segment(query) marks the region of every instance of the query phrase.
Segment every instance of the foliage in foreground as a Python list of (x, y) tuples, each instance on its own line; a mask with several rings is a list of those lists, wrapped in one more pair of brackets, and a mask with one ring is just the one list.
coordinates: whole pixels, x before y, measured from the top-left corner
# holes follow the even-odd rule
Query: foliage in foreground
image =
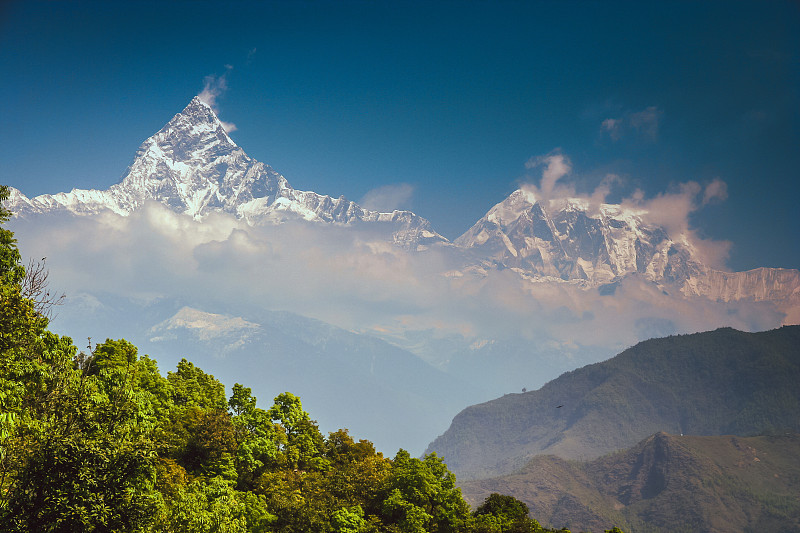
[[(79, 352), (70, 339), (48, 332), (46, 315), (50, 294), (25, 291), (25, 273), (12, 232), (0, 227), (0, 523), (4, 531), (72, 532), (91, 531), (218, 532), (333, 532), (348, 533), (393, 532), (422, 533), (478, 532), (485, 533), (550, 531), (529, 518), (526, 505), (508, 496), (493, 495), (472, 514), (446, 465), (433, 453), (419, 460), (401, 449), (393, 459), (384, 458), (368, 440), (355, 441), (345, 429), (323, 436), (297, 397), (287, 392), (278, 396), (267, 410), (260, 408), (250, 389), (236, 383), (228, 399), (223, 384), (185, 359), (164, 378), (151, 358), (138, 355), (136, 347), (124, 340), (108, 340), (87, 353)], [(0, 223), (7, 221), (9, 213), (0, 207)], [(7, 188), (0, 188), (0, 202), (8, 196)]]

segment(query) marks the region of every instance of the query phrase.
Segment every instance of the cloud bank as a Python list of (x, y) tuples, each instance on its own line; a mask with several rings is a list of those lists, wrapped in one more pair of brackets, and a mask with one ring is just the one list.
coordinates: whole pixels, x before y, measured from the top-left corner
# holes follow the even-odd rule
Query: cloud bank
[(415, 190), (413, 186), (407, 183), (399, 183), (386, 185), (372, 189), (365, 194), (358, 203), (363, 207), (367, 209), (383, 212), (390, 212), (396, 210), (411, 209), (411, 200)]
[[(67, 302), (60, 312), (65, 329), (55, 329), (76, 338), (130, 335), (129, 328), (146, 331), (153, 326), (151, 309), (187, 307), (249, 320), (264, 311), (284, 311), (320, 320), (348, 331), (379, 337), (411, 352), (471, 384), (500, 394), (543, 383), (565, 371), (610, 357), (637, 342), (651, 337), (708, 330), (728, 326), (752, 332), (780, 326), (784, 317), (772, 304), (747, 301), (725, 303), (667, 293), (642, 279), (631, 277), (597, 290), (570, 283), (544, 283), (527, 279), (513, 269), (482, 269), (465, 250), (452, 246), (433, 247), (421, 252), (410, 252), (389, 243), (392, 227), (363, 224), (347, 226), (292, 220), (276, 225), (252, 226), (225, 213), (210, 214), (201, 221), (174, 212), (160, 203), (150, 202), (127, 217), (108, 213), (92, 216), (75, 216), (62, 213), (13, 221), (12, 227), (26, 256), (47, 257), (52, 287), (67, 293)], [(673, 239), (691, 247), (699, 258), (711, 267), (724, 264), (729, 243), (700, 239), (690, 222), (691, 214), (726, 197), (726, 183), (718, 178), (706, 183), (686, 181), (650, 198), (636, 189), (622, 200), (623, 206), (636, 210), (648, 222), (664, 226)], [(539, 178), (523, 185), (541, 202), (557, 203), (566, 198), (583, 198), (596, 213), (611, 192), (626, 185), (623, 177), (608, 173), (591, 191), (578, 190), (571, 160), (558, 150), (529, 160), (525, 166)], [(366, 206), (386, 211), (409, 202), (414, 189), (405, 183), (371, 190), (363, 199)], [(105, 316), (123, 317), (131, 323), (103, 322)]]
[[(392, 339), (424, 338), (427, 347), (436, 339), (459, 339), (463, 346), (512, 337), (537, 345), (559, 346), (567, 353), (577, 346), (605, 347), (611, 354), (644, 338), (654, 323), (669, 333), (697, 331), (726, 326), (747, 330), (770, 328), (781, 321), (767, 305), (746, 302), (727, 304), (673, 297), (638, 279), (623, 280), (613, 291), (603, 293), (567, 284), (548, 284), (528, 282), (511, 270), (490, 271), (486, 276), (473, 276), (467, 271), (453, 276), (459, 253), (448, 247), (413, 254), (384, 242), (385, 235), (350, 227), (324, 226), (299, 221), (273, 226), (252, 227), (225, 214), (212, 215), (200, 222), (152, 202), (126, 218), (113, 214), (91, 217), (59, 215), (15, 222), (14, 227), (24, 252), (35, 257), (47, 256), (53, 285), (69, 295), (80, 295), (74, 305), (85, 304), (97, 311), (101, 306), (96, 297), (108, 295), (140, 302), (171, 298), (205, 311), (261, 309), (283, 310), (319, 319), (342, 328)], [(686, 216), (721, 186), (689, 184), (650, 200), (632, 198), (637, 205), (651, 209), (658, 221), (687, 231)], [(546, 177), (539, 189), (554, 192), (570, 167), (565, 157), (555, 156), (541, 163)], [(422, 345), (417, 353), (426, 354), (427, 348)]]

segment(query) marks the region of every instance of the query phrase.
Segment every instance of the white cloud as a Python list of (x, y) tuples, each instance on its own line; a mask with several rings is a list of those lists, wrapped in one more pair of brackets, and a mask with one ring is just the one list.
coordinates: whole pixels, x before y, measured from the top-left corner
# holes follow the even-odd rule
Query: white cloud
[(650, 199), (645, 198), (641, 191), (637, 191), (631, 196), (623, 200), (623, 205), (637, 207), (644, 210), (643, 218), (649, 222), (663, 226), (674, 240), (682, 240), (692, 247), (698, 259), (710, 267), (724, 270), (729, 254), (731, 243), (727, 241), (717, 241), (701, 238), (690, 224), (690, 215), (712, 201), (723, 201), (727, 195), (727, 187), (724, 181), (717, 178), (705, 187), (694, 181), (677, 184), (672, 192), (661, 193)]
[[(215, 113), (219, 114), (216, 100), (226, 92), (228, 88), (227, 81), (227, 74), (234, 68), (230, 65), (225, 65), (226, 71), (221, 76), (209, 75), (204, 78), (204, 85), (203, 90), (197, 95), (201, 100), (212, 108)], [(229, 133), (236, 131), (237, 127), (233, 122), (226, 122), (221, 120), (224, 129)]]
[(624, 182), (623, 178), (616, 174), (608, 173), (601, 181), (595, 189), (589, 196), (589, 209), (591, 214), (594, 215), (599, 212), (599, 207), (606, 202), (607, 197), (615, 186)]
[(702, 204), (705, 205), (712, 203), (721, 202), (726, 200), (728, 196), (727, 189), (727, 184), (719, 178), (716, 178), (707, 185), (704, 192)]
[(233, 123), (220, 120), (224, 130), (228, 133), (233, 133), (231, 132), (238, 130), (237, 126)]
[(622, 125), (622, 119), (607, 118), (603, 121), (601, 126), (604, 131), (608, 132), (611, 139), (615, 141), (619, 139), (621, 135)]
[(658, 140), (660, 121), (664, 113), (656, 106), (650, 106), (638, 112), (625, 112), (620, 117), (604, 119), (601, 124), (601, 133), (607, 134), (614, 143), (630, 133), (635, 133), (638, 137), (653, 141)]
[(217, 110), (216, 99), (224, 93), (227, 89), (226, 73), (218, 77), (214, 75), (209, 75), (204, 78), (204, 86), (202, 91), (197, 95), (201, 100), (215, 110)]
[(539, 156), (530, 158), (525, 165), (527, 169), (543, 168), (539, 186), (531, 185), (525, 185), (525, 188), (532, 190), (539, 201), (546, 201), (555, 198), (567, 197), (572, 195), (575, 191), (570, 187), (557, 187), (557, 183), (571, 173), (572, 167), (570, 160), (564, 155), (556, 151), (545, 156)]
[(415, 190), (414, 186), (407, 183), (400, 183), (381, 186), (368, 191), (358, 203), (363, 207), (367, 209), (384, 212), (389, 212), (402, 209), (410, 209), (411, 205), (411, 201)]

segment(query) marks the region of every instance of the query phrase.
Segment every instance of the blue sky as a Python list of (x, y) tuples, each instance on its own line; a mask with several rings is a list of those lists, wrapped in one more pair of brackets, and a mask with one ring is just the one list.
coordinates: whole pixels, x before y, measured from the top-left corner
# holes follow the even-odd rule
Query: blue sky
[(800, 192), (800, 12), (797, 2), (228, 2), (65, 2), (7, 1), (0, 4), (0, 117), (0, 183), (13, 185), (29, 196), (81, 188), (105, 188), (118, 182), (140, 143), (159, 129), (209, 83), (219, 91), (215, 102), (221, 119), (237, 125), (231, 136), (248, 154), (280, 171), (295, 188), (408, 208), (425, 217), (447, 238), (455, 238), (523, 182), (538, 180), (537, 169), (525, 168), (530, 159), (560, 152), (572, 163), (570, 179), (579, 192), (590, 193), (609, 173), (619, 177), (608, 200), (615, 201), (640, 189), (648, 199), (678, 190), (683, 182), (726, 184), (716, 200), (704, 204), (699, 196), (690, 221), (703, 237), (732, 243), (727, 266), (738, 271), (761, 266), (797, 268), (800, 264), (798, 201)]

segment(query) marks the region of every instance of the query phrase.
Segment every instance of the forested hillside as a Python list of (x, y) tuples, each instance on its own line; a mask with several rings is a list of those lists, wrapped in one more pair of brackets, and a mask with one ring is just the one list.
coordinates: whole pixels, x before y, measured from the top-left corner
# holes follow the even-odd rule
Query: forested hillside
[[(296, 396), (288, 392), (278, 395), (267, 409), (259, 407), (249, 388), (235, 383), (228, 398), (223, 383), (185, 359), (163, 377), (155, 361), (124, 340), (111, 340), (79, 350), (70, 339), (48, 331), (48, 312), (60, 299), (49, 292), (46, 272), (40, 262), (24, 269), (13, 233), (0, 226), (0, 530), (14, 532), (154, 531), (159, 532), (457, 532), (548, 531), (528, 516), (528, 508), (511, 497), (492, 496), (472, 513), (444, 462), (433, 453), (419, 459), (400, 449), (392, 460), (385, 457), (367, 440), (356, 441), (343, 429), (324, 436)], [(6, 222), (11, 214), (0, 206), (0, 223)], [(0, 186), (0, 203), (7, 197), (7, 189)]]
[(800, 326), (786, 326), (776, 330), (759, 333), (746, 333), (727, 328), (709, 332), (655, 339), (640, 343), (608, 361), (587, 366), (564, 374), (536, 391), (510, 395), (466, 409), (456, 416), (447, 432), (429, 445), (428, 452), (438, 452), (460, 479), (490, 477), (512, 472), (524, 466), (536, 454), (552, 454), (569, 459), (588, 459), (631, 446), (660, 430), (675, 434), (710, 435), (752, 435), (800, 431)]

